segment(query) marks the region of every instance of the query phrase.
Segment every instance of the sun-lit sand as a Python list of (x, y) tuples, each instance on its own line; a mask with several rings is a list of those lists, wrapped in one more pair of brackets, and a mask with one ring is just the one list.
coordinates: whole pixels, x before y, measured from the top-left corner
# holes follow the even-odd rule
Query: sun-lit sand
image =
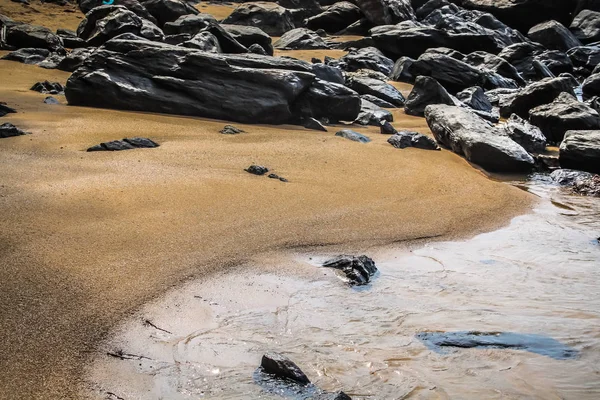
[[(339, 127), (330, 127), (326, 134), (294, 126), (237, 125), (248, 133), (234, 136), (218, 134), (225, 121), (65, 106), (64, 96), (57, 96), (62, 105), (43, 105), (44, 95), (27, 90), (40, 79), (65, 83), (69, 73), (0, 60), (0, 99), (19, 111), (2, 118), (33, 134), (0, 140), (0, 266), (0, 330), (4, 339), (0, 354), (2, 396), (18, 393), (27, 398), (75, 398), (80, 371), (94, 346), (110, 328), (146, 302), (186, 279), (236, 266), (261, 253), (308, 246), (331, 246), (330, 251), (359, 252), (367, 246), (424, 238), (452, 238), (490, 230), (529, 208), (533, 197), (515, 188), (489, 179), (450, 151), (398, 150), (389, 145), (376, 128), (352, 127), (374, 139), (372, 143), (361, 144), (333, 136)], [(84, 150), (97, 143), (134, 136), (149, 137), (162, 145), (158, 148), (116, 152), (88, 153)], [(394, 110), (396, 128), (429, 132), (424, 119), (404, 115), (402, 110)], [(254, 163), (268, 166), (272, 171), (288, 179), (289, 183), (247, 174), (243, 169)], [(40, 20), (46, 26), (74, 28), (58, 20)], [(287, 54), (302, 57), (301, 51)]]

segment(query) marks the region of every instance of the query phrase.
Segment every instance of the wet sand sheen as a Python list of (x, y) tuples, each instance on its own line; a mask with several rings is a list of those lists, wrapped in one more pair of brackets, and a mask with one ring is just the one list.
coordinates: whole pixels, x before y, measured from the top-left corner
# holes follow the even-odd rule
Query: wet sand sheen
[[(34, 134), (0, 141), (0, 207), (3, 211), (0, 226), (1, 329), (5, 345), (0, 349), (1, 385), (7, 398), (48, 398), (75, 397), (81, 366), (108, 329), (142, 304), (186, 279), (225, 269), (261, 253), (284, 248), (333, 245), (332, 251), (361, 251), (368, 246), (427, 237), (453, 238), (491, 229), (528, 209), (533, 197), (510, 186), (491, 181), (459, 157), (447, 151), (394, 150), (374, 128), (356, 128), (374, 139), (368, 146), (335, 137), (335, 126), (326, 134), (292, 126), (258, 126), (235, 124), (249, 133), (235, 137), (218, 134), (224, 121), (42, 104), (44, 96), (27, 90), (38, 80), (65, 81), (69, 74), (0, 60), (0, 98), (20, 112), (1, 118)], [(162, 145), (157, 149), (109, 153), (85, 153), (85, 148), (103, 141), (146, 135)], [(290, 184), (248, 174), (242, 170), (252, 163), (261, 163), (290, 180)], [(424, 119), (406, 116), (395, 110), (396, 127), (428, 132)]]

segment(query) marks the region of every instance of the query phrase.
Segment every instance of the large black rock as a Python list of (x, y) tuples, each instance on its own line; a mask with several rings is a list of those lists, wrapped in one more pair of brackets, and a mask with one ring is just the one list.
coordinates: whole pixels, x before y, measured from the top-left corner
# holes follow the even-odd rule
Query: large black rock
[(539, 127), (550, 143), (559, 143), (562, 141), (566, 131), (573, 130), (587, 130), (600, 129), (600, 116), (597, 111), (586, 104), (578, 101), (575, 97), (567, 93), (561, 93), (552, 103), (541, 105), (530, 110), (529, 114), (531, 123)]
[(295, 28), (293, 21), (292, 15), (290, 11), (274, 3), (260, 2), (255, 3), (243, 3), (234, 10), (230, 16), (223, 20), (224, 24), (242, 25), (249, 26), (254, 26), (259, 28), (268, 34), (274, 36), (280, 36), (290, 30)]
[(565, 135), (563, 142), (561, 144), (559, 158), (561, 166), (565, 168), (570, 168), (600, 174), (600, 130), (592, 131), (568, 131)]
[(344, 1), (336, 3), (321, 13), (309, 18), (305, 21), (305, 25), (310, 29), (315, 30), (322, 29), (330, 33), (336, 33), (346, 28), (352, 24), (360, 20), (362, 16), (360, 9), (355, 5), (347, 1)]
[(198, 116), (252, 123), (268, 123), (275, 124), (289, 122), (299, 119), (293, 112), (296, 103), (315, 81), (315, 75), (310, 72), (310, 64), (291, 59), (254, 55), (219, 55), (149, 41), (114, 38), (96, 51), (84, 63), (68, 80), (65, 93), (69, 104), (86, 106)]
[(524, 42), (511, 45), (503, 49), (498, 55), (516, 68), (519, 73), (526, 79), (537, 80), (544, 78), (536, 69), (533, 64), (535, 56), (543, 53), (546, 49), (541, 44), (533, 42)]
[(518, 85), (523, 86), (525, 85), (525, 81), (519, 72), (514, 66), (504, 59), (496, 55), (481, 51), (473, 52), (465, 56), (462, 61), (478, 69), (483, 69), (494, 72), (504, 77), (515, 81)]
[(539, 24), (531, 28), (528, 33), (529, 38), (533, 41), (541, 44), (551, 50), (555, 50), (566, 51), (574, 47), (580, 46), (581, 42), (563, 25), (557, 21), (551, 20)]
[(424, 115), (425, 108), (429, 105), (434, 104), (457, 105), (455, 101), (440, 83), (433, 78), (425, 76), (418, 76), (412, 90), (406, 100), (404, 109), (406, 114), (420, 116)]
[(502, 127), (508, 136), (523, 147), (526, 150), (531, 153), (542, 153), (545, 149), (547, 143), (547, 139), (539, 128), (531, 124), (514, 113), (510, 117)]
[(393, 115), (388, 111), (384, 109), (380, 106), (366, 99), (361, 97), (361, 106), (359, 114), (354, 123), (361, 125), (381, 126), (381, 121), (393, 122)]
[(425, 117), (430, 128), (438, 142), (449, 148), (456, 153), (462, 155), (468, 160), (491, 172), (523, 172), (528, 171), (534, 166), (534, 161), (524, 148), (515, 142), (500, 129), (466, 109), (447, 105), (430, 105), (425, 110)]
[(318, 120), (327, 119), (330, 123), (341, 121), (353, 121), (357, 116), (361, 109), (361, 100), (358, 94), (354, 91), (341, 84), (316, 79), (308, 90), (304, 91), (298, 98), (295, 103), (294, 114), (298, 115), (302, 118), (314, 118)]
[[(133, 12), (140, 17), (146, 19), (155, 24), (158, 22), (138, 0), (119, 0), (116, 5), (123, 6)], [(94, 8), (106, 5), (105, 0), (79, 0), (78, 3), (80, 9), (85, 15), (89, 12)]]
[(588, 10), (587, 9), (581, 11), (574, 19), (570, 25), (570, 29), (573, 33), (582, 43), (586, 44), (600, 41), (600, 12)]
[(588, 99), (596, 96), (600, 96), (600, 73), (595, 73), (587, 78), (582, 85), (582, 90), (584, 99)]
[(569, 93), (574, 96), (574, 93), (570, 78), (562, 77), (556, 78), (547, 78), (538, 82), (531, 84), (509, 99), (506, 104), (500, 104), (500, 112), (501, 116), (506, 118), (514, 113), (524, 118), (528, 118), (531, 109), (540, 105), (547, 104), (553, 101), (563, 92)]
[(0, 32), (2, 32), (0, 39), (0, 47), (5, 46), (7, 50), (29, 48), (45, 49), (54, 52), (64, 53), (63, 43), (62, 39), (47, 28), (14, 21), (9, 18), (0, 15)]

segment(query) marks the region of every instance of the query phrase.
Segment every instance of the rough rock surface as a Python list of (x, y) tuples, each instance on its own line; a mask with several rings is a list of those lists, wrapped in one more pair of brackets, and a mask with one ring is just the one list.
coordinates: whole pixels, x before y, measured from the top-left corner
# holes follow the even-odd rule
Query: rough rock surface
[(69, 53), (57, 64), (57, 69), (70, 72), (73, 72), (82, 65), (85, 60), (90, 55), (97, 49), (92, 47), (90, 48), (85, 47), (81, 48), (74, 49)]
[(261, 367), (263, 372), (274, 376), (281, 379), (288, 379), (300, 384), (305, 385), (310, 384), (310, 381), (300, 368), (288, 358), (278, 353), (270, 352), (262, 356)]
[(352, 75), (347, 78), (347, 86), (360, 94), (370, 94), (394, 105), (395, 106), (400, 107), (404, 106), (405, 99), (401, 92), (391, 85), (386, 82), (376, 79), (356, 75)]
[(360, 125), (380, 126), (382, 120), (392, 122), (393, 118), (392, 113), (388, 111), (373, 103), (361, 97), (361, 108), (358, 116), (354, 122)]
[(375, 25), (392, 25), (403, 21), (416, 19), (410, 0), (357, 0), (358, 5), (368, 20)]
[(362, 16), (360, 9), (355, 5), (346, 1), (341, 1), (334, 4), (321, 13), (306, 19), (305, 24), (309, 29), (316, 30), (322, 29), (329, 33), (336, 33), (346, 28), (352, 24), (360, 20)]
[(560, 146), (559, 160), (562, 167), (575, 169), (600, 174), (600, 130), (594, 130), (592, 131), (568, 131), (565, 136)]
[(353, 121), (359, 113), (361, 108), (361, 100), (357, 93), (341, 84), (315, 79), (311, 86), (299, 96), (294, 105), (294, 114), (304, 118), (326, 119), (331, 122), (346, 121)]
[(421, 149), (432, 150), (441, 150), (434, 140), (426, 136), (416, 132), (405, 131), (401, 131), (396, 133), (387, 140), (389, 144), (390, 144), (396, 148), (403, 149), (409, 147), (413, 147)]
[(117, 151), (134, 149), (139, 148), (154, 148), (160, 145), (148, 138), (134, 137), (132, 138), (126, 138), (122, 140), (111, 141), (98, 144), (87, 149), (88, 152), (101, 151)]
[(250, 49), (251, 46), (255, 44), (262, 47), (268, 55), (273, 55), (273, 46), (271, 37), (265, 32), (259, 28), (253, 26), (235, 25), (221, 24), (221, 27), (234, 39), (242, 45)]
[(587, 130), (600, 129), (600, 116), (598, 112), (583, 102), (579, 102), (576, 98), (567, 93), (561, 93), (552, 103), (539, 106), (531, 110), (529, 114), (531, 123), (539, 127), (550, 143), (559, 143), (562, 141), (566, 131), (571, 130)]
[(350, 285), (364, 285), (370, 282), (371, 278), (377, 271), (375, 263), (372, 259), (364, 255), (358, 256), (352, 256), (342, 255), (327, 261), (323, 265), (323, 267), (341, 270), (347, 277)]
[(6, 23), (0, 20), (0, 30), (2, 34), (3, 41), (9, 49), (17, 49), (30, 48), (45, 49), (54, 52), (64, 53), (63, 43), (61, 38), (53, 33), (49, 29), (44, 27), (17, 22), (7, 19)]
[(477, 86), (469, 88), (457, 93), (456, 97), (466, 105), (472, 108), (472, 109), (487, 112), (492, 112), (493, 107), (482, 88)]
[(547, 139), (539, 128), (531, 124), (514, 113), (510, 117), (502, 127), (503, 127), (509, 137), (519, 144), (526, 150), (531, 153), (540, 153), (544, 151), (547, 143)]
[(340, 63), (344, 66), (342, 68), (347, 71), (353, 72), (362, 69), (368, 69), (382, 73), (387, 76), (391, 74), (394, 67), (394, 62), (377, 49), (373, 47), (365, 47), (367, 48), (355, 49), (351, 49), (348, 54), (347, 54), (340, 59)]
[(582, 85), (582, 90), (584, 99), (588, 99), (596, 96), (600, 96), (600, 73), (595, 73), (587, 78)]
[(304, 28), (295, 28), (283, 34), (280, 39), (276, 41), (273, 45), (275, 48), (282, 49), (296, 50), (301, 49), (326, 49), (330, 47), (323, 39), (312, 30)]
[(156, 20), (158, 26), (162, 28), (167, 22), (175, 21), (182, 16), (193, 14), (199, 14), (198, 10), (192, 6), (187, 1), (181, 0), (143, 0), (142, 4)]
[(219, 132), (222, 134), (234, 135), (236, 134), (245, 133), (245, 131), (236, 127), (232, 125), (225, 125), (223, 129)]
[(425, 110), (425, 117), (429, 126), (438, 142), (451, 149), (456, 153), (462, 155), (468, 160), (479, 165), (488, 171), (503, 172), (519, 172), (528, 171), (534, 166), (534, 160), (525, 149), (511, 139), (500, 129), (466, 109), (447, 105), (429, 105)]

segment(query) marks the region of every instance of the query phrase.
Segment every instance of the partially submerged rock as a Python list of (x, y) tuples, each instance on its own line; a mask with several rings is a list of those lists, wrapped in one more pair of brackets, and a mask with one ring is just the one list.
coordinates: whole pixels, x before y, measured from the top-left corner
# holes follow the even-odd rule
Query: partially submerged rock
[(270, 171), (267, 167), (259, 165), (252, 165), (245, 169), (245, 171), (251, 174), (257, 175), (261, 176)]
[(14, 125), (10, 123), (5, 123), (1, 125), (0, 126), (0, 138), (5, 138), (25, 135), (30, 133), (26, 132), (18, 128)]
[(344, 129), (337, 132), (336, 132), (335, 136), (337, 136), (345, 138), (354, 141), (363, 143), (367, 143), (371, 141), (371, 139), (357, 132), (353, 131), (349, 129)]
[(152, 148), (159, 147), (159, 144), (147, 138), (134, 137), (132, 138), (126, 138), (122, 140), (111, 141), (98, 144), (87, 149), (88, 152), (103, 151), (118, 151), (134, 149), (139, 148)]
[(523, 118), (528, 118), (529, 111), (533, 108), (541, 105), (550, 103), (556, 99), (560, 94), (564, 92), (575, 95), (569, 78), (562, 77), (556, 78), (547, 78), (532, 84), (517, 93), (508, 100), (506, 104), (500, 104), (500, 116), (507, 118), (514, 113)]
[(591, 130), (587, 131), (583, 130), (575, 131), (576, 130), (567, 132), (560, 146), (560, 151), (559, 158), (561, 167), (575, 169), (600, 174), (600, 130)]
[(303, 385), (307, 385), (311, 383), (309, 379), (297, 365), (288, 358), (278, 353), (271, 352), (263, 355), (261, 362), (261, 367), (263, 372), (274, 376), (281, 379), (288, 379)]
[(365, 285), (370, 282), (371, 278), (377, 271), (374, 261), (370, 258), (364, 255), (358, 256), (352, 256), (342, 255), (327, 261), (323, 265), (323, 267), (336, 269), (342, 271), (348, 279), (350, 285)]
[(575, 170), (565, 169), (558, 169), (550, 175), (554, 182), (560, 185), (570, 187), (575, 193), (588, 196), (600, 197), (600, 175)]
[(413, 147), (421, 149), (430, 150), (441, 150), (435, 141), (427, 136), (421, 134), (416, 132), (404, 131), (400, 131), (395, 134), (388, 139), (388, 143), (389, 143), (396, 148), (403, 149), (409, 147)]

